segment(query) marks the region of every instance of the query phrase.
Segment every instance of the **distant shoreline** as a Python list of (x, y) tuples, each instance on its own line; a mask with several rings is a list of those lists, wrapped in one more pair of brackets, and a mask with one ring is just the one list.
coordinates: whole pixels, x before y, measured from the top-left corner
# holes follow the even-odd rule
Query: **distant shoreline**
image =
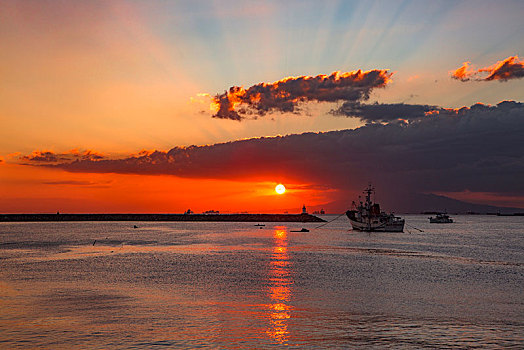
[(314, 215), (306, 214), (0, 214), (0, 222), (51, 222), (74, 221), (131, 221), (184, 222), (324, 222), (326, 221)]

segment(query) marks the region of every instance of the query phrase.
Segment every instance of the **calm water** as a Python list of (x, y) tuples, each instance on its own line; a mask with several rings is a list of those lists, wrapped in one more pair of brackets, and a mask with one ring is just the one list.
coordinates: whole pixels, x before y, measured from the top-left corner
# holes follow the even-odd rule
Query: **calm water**
[[(283, 346), (301, 348), (346, 348), (350, 347), (418, 349), (425, 348), (524, 348), (524, 217), (456, 216), (454, 224), (430, 224), (425, 216), (406, 216), (407, 223), (424, 231), (408, 228), (412, 233), (358, 233), (350, 231), (345, 217), (316, 230), (317, 224), (267, 224), (262, 230), (250, 223), (149, 223), (119, 222), (43, 223), (0, 223), (0, 348), (157, 348), (170, 347), (193, 348), (267, 348)], [(303, 227), (311, 228), (309, 233), (289, 232)]]

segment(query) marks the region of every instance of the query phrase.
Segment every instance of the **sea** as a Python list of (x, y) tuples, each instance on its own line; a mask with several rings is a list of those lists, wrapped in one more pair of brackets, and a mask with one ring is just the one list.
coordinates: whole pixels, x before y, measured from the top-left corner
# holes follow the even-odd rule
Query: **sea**
[[(276, 348), (451, 349), (524, 349), (524, 217), (511, 216), (455, 215), (453, 224), (431, 224), (425, 215), (406, 215), (406, 229), (403, 233), (352, 232), (347, 218), (326, 215), (327, 224), (313, 223), (256, 223), (164, 222), (44, 222), (0, 223), (0, 349), (160, 349), (164, 348), (257, 349)], [(294, 232), (306, 227), (310, 232)]]

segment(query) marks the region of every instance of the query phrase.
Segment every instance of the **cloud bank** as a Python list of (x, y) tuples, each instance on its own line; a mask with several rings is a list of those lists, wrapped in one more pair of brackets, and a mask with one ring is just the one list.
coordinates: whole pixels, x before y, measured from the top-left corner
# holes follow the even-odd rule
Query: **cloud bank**
[[(166, 152), (158, 151), (121, 159), (80, 159), (70, 162), (62, 162), (46, 165), (74, 172), (145, 174), (168, 174), (182, 177), (248, 180), (264, 180), (282, 178), (295, 183), (322, 185), (332, 189), (347, 190), (359, 190), (371, 181), (379, 188), (382, 195), (392, 197), (401, 202), (405, 193), (435, 193), (468, 191), (497, 193), (524, 196), (524, 103), (505, 101), (494, 106), (479, 104), (458, 109), (431, 109), (427, 106), (398, 106), (408, 114), (416, 116), (408, 120), (385, 123), (371, 123), (357, 129), (244, 140), (205, 146), (176, 147)], [(393, 105), (377, 106), (373, 107), (384, 112), (380, 120), (392, 120), (400, 115)], [(378, 114), (376, 109), (372, 114)]]
[(491, 66), (479, 69), (475, 71), (470, 69), (471, 62), (464, 62), (462, 66), (451, 73), (452, 78), (465, 82), (471, 80), (478, 81), (490, 81), (494, 80), (505, 81), (512, 79), (524, 78), (524, 61), (519, 60), (519, 56), (512, 56), (500, 61)]
[(377, 70), (363, 71), (359, 70), (350, 72), (335, 72), (330, 75), (304, 76), (286, 78), (273, 83), (262, 83), (254, 85), (246, 89), (242, 87), (234, 86), (222, 94), (216, 95), (213, 100), (217, 111), (213, 117), (240, 121), (248, 116), (260, 117), (269, 112), (293, 112), (297, 111), (299, 104), (306, 102), (327, 102), (348, 101), (355, 102), (367, 100), (371, 91), (375, 88), (384, 87), (390, 81), (392, 73), (385, 70)]

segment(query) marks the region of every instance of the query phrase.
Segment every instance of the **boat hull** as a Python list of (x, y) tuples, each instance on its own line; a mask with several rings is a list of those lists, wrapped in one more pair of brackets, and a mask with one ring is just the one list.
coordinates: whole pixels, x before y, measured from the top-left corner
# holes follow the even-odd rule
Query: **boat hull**
[(430, 223), (453, 223), (453, 220), (451, 219), (438, 219), (430, 218)]
[(429, 217), (430, 223), (453, 223), (453, 219), (452, 219), (446, 214), (438, 213), (435, 217)]

